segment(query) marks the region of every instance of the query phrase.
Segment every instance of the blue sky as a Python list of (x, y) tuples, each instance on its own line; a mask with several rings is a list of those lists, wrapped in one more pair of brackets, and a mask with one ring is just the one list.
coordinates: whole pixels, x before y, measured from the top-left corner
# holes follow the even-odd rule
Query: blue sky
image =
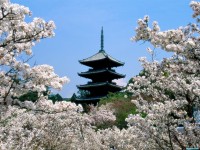
[[(78, 60), (86, 58), (98, 52), (100, 48), (100, 32), (102, 25), (104, 28), (104, 48), (108, 54), (121, 61), (125, 62), (124, 66), (116, 69), (117, 71), (126, 75), (125, 81), (127, 82), (131, 77), (138, 74), (142, 68), (138, 60), (139, 57), (144, 56), (148, 56), (146, 49), (149, 45), (147, 43), (143, 44), (141, 42), (135, 43), (130, 41), (130, 38), (135, 34), (134, 30), (137, 25), (137, 19), (142, 18), (146, 15), (150, 15), (150, 22), (157, 20), (162, 30), (166, 30), (176, 28), (180, 26), (184, 26), (193, 21), (192, 17), (192, 12), (189, 6), (190, 0), (11, 0), (11, 2), (21, 4), (30, 8), (31, 9), (33, 16), (27, 20), (33, 19), (35, 17), (41, 17), (47, 21), (52, 20), (55, 22), (57, 28), (55, 29), (56, 36), (50, 39), (44, 39), (33, 48), (34, 57), (32, 61), (36, 61), (37, 64), (48, 64), (54, 67), (56, 73), (61, 76), (66, 76), (70, 78), (70, 83), (64, 86), (63, 90), (60, 92), (63, 97), (70, 97), (73, 93), (77, 91), (76, 85), (81, 84), (85, 84), (88, 80), (78, 76), (76, 72), (82, 72), (88, 70), (88, 68), (78, 63)], [(164, 57), (168, 57), (169, 55), (157, 49), (157, 59), (160, 60)]]

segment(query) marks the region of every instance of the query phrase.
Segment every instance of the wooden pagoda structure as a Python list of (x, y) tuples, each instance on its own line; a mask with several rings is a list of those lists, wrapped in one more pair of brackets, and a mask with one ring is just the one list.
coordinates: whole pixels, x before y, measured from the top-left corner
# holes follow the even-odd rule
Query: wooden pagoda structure
[(90, 67), (88, 71), (84, 72), (78, 73), (79, 76), (90, 79), (91, 81), (86, 84), (82, 85), (77, 85), (78, 89), (84, 91), (88, 91), (89, 95), (82, 97), (78, 98), (77, 97), (75, 102), (78, 103), (94, 104), (95, 105), (99, 102), (100, 98), (104, 97), (110, 92), (114, 93), (115, 92), (121, 91), (123, 87), (119, 86), (114, 82), (111, 81), (114, 79), (118, 79), (123, 78), (126, 76), (117, 72), (112, 68), (115, 67), (123, 66), (125, 64), (122, 62), (117, 60), (106, 53), (104, 49), (104, 40), (103, 29), (102, 27), (101, 34), (101, 48), (98, 53), (97, 53), (90, 57), (79, 61), (82, 64), (86, 66)]

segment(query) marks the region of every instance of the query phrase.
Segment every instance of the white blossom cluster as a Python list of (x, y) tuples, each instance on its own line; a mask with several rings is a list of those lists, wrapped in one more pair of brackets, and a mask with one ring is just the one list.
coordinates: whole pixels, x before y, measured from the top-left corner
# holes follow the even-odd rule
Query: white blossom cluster
[[(154, 61), (149, 63), (145, 57), (140, 58), (143, 68), (144, 68), (142, 74), (133, 78), (133, 83), (129, 84), (127, 89), (132, 92), (135, 98), (133, 102), (137, 107), (139, 114), (135, 115), (130, 115), (126, 120), (129, 124), (129, 128), (137, 131), (137, 135), (141, 138), (137, 142), (144, 146), (137, 148), (144, 149), (184, 149), (187, 147), (200, 147), (200, 127), (198, 122), (193, 115), (194, 109), (200, 109), (200, 62), (199, 25), (198, 21), (185, 27), (179, 27), (181, 28), (165, 31), (160, 31), (158, 24), (154, 22), (152, 29), (148, 26), (149, 23), (147, 17), (143, 19), (138, 19), (138, 26), (136, 29), (136, 34), (132, 39), (135, 41), (148, 41), (156, 48), (160, 48), (166, 51), (174, 52), (174, 55), (170, 58), (165, 58), (160, 62)], [(192, 1), (190, 5), (194, 11), (193, 17), (199, 17), (200, 3)], [(180, 125), (182, 128), (181, 132), (178, 130)]]
[[(96, 127), (93, 125), (99, 125), (108, 122), (113, 123), (116, 118), (107, 106), (96, 108), (92, 108), (89, 114), (83, 113), (83, 108), (72, 103), (68, 102), (56, 102), (54, 105), (43, 93), (49, 88), (61, 89), (64, 83), (69, 82), (69, 79), (65, 77), (61, 78), (55, 73), (53, 67), (46, 65), (39, 65), (32, 67), (27, 63), (29, 59), (24, 61), (19, 59), (21, 56), (28, 55), (32, 56), (32, 46), (41, 39), (54, 36), (55, 25), (52, 21), (46, 22), (40, 18), (35, 18), (32, 22), (28, 23), (24, 21), (26, 15), (32, 15), (28, 8), (17, 4), (12, 4), (9, 0), (0, 1), (0, 150), (9, 150), (14, 149), (18, 150), (53, 149), (63, 150), (70, 149), (108, 149), (97, 136)], [(39, 97), (36, 103), (30, 101), (20, 102), (17, 98), (30, 91), (35, 91), (38, 93)]]
[[(151, 62), (147, 61), (146, 57), (142, 57), (138, 60), (142, 63), (143, 69), (141, 74), (133, 78), (133, 82), (128, 85), (127, 90), (133, 93), (133, 102), (137, 108), (138, 114), (134, 115), (130, 114), (126, 120), (129, 125), (128, 129), (120, 130), (117, 128), (102, 130), (98, 131), (99, 136), (105, 145), (109, 146), (113, 149), (140, 149), (144, 150), (161, 149), (165, 150), (168, 149), (175, 149), (177, 150), (186, 149), (187, 147), (200, 148), (200, 132), (199, 117), (196, 117), (194, 111), (200, 109), (200, 50), (199, 21), (197, 17), (199, 16), (200, 4), (199, 2), (192, 1), (190, 5), (194, 12), (193, 17), (197, 18), (197, 22), (181, 28), (164, 31), (161, 32), (157, 22), (153, 22), (152, 29), (149, 26), (149, 17), (145, 15), (144, 19), (138, 19), (138, 26), (136, 29), (136, 35), (131, 39), (134, 41), (148, 41), (156, 48), (160, 48), (168, 52), (174, 52), (174, 55), (170, 58), (165, 58), (160, 62), (154, 60)], [(152, 50), (148, 48), (148, 53), (153, 54)]]
[(35, 42), (39, 42), (41, 39), (54, 36), (54, 32), (53, 31), (55, 28), (53, 21), (47, 22), (40, 18), (36, 18), (31, 22), (28, 23), (24, 21), (26, 16), (31, 14), (30, 10), (26, 7), (17, 4), (13, 4), (8, 1), (1, 1), (0, 6), (0, 54), (0, 103), (7, 103), (11, 104), (14, 98), (17, 98), (31, 90), (32, 91), (36, 91), (42, 95), (42, 92), (46, 91), (46, 87), (51, 87), (57, 89), (61, 89), (63, 84), (69, 81), (69, 79), (65, 77), (61, 78), (54, 73), (53, 67), (46, 65), (40, 65), (32, 67), (26, 62), (30, 59), (24, 60), (20, 59), (23, 55), (32, 56), (32, 48), (35, 44)]
[[(0, 148), (3, 150), (9, 150), (14, 149), (19, 150), (50, 149), (66, 150), (67, 149), (98, 149), (108, 149), (110, 146), (103, 144), (97, 133), (94, 125), (98, 125), (107, 122), (115, 122), (115, 116), (109, 110), (105, 110), (106, 106), (100, 107), (99, 109), (93, 108), (89, 114), (83, 113), (81, 112), (83, 111), (82, 106), (69, 102), (56, 102), (54, 105), (51, 100), (41, 99), (35, 104), (29, 101), (22, 102), (20, 105), (20, 108), (16, 106), (8, 106), (7, 108), (4, 106), (1, 107), (0, 130), (0, 142), (1, 140)], [(24, 109), (21, 108), (23, 105)]]
[(97, 107), (91, 106), (90, 113), (89, 111), (89, 116), (88, 116), (90, 120), (91, 124), (98, 126), (96, 125), (98, 125), (110, 123), (112, 124), (116, 120), (116, 116), (114, 114), (114, 110), (111, 110), (111, 106), (108, 104), (106, 105), (102, 105), (101, 107)]
[[(171, 149), (175, 150), (184, 149), (187, 147), (200, 147), (200, 128), (198, 120), (194, 115), (194, 111), (200, 109), (200, 44), (199, 27), (200, 3), (192, 1), (190, 5), (194, 12), (193, 17), (197, 18), (197, 22), (180, 28), (166, 31), (161, 31), (157, 22), (153, 22), (152, 28), (149, 27), (149, 17), (145, 15), (144, 19), (139, 19), (136, 34), (132, 39), (135, 41), (148, 41), (156, 48), (161, 48), (166, 51), (175, 52), (171, 58), (166, 58), (159, 62), (154, 60), (150, 63), (144, 56), (139, 59), (144, 69), (141, 74), (133, 78), (133, 82), (128, 85), (127, 90), (133, 94), (133, 102), (137, 108), (137, 115), (130, 114), (126, 120), (129, 128), (120, 130), (116, 127), (104, 129), (98, 129), (96, 126), (107, 123), (113, 123), (116, 119), (113, 111), (108, 105), (97, 108), (91, 107), (90, 114), (83, 113), (82, 107), (69, 102), (56, 102), (54, 105), (43, 93), (48, 86), (57, 89), (61, 89), (63, 84), (70, 80), (65, 77), (61, 78), (54, 73), (53, 67), (46, 65), (40, 65), (32, 67), (27, 62), (19, 59), (21, 55), (32, 55), (32, 46), (41, 39), (54, 36), (53, 29), (56, 27), (52, 21), (46, 22), (40, 18), (36, 18), (31, 22), (27, 24), (24, 20), (26, 15), (31, 15), (30, 9), (17, 4), (13, 4), (7, 0), (1, 0), (0, 4), (0, 103), (0, 149), (5, 150), (40, 150), (51, 149), (64, 150), (68, 149), (73, 150), (81, 149), (94, 150), (110, 149), (115, 150), (144, 150), (161, 149), (166, 150)], [(22, 102), (18, 101), (18, 97), (30, 91), (38, 91), (39, 97), (36, 103), (28, 101)], [(148, 52), (153, 56), (153, 51), (148, 48)]]
[(190, 5), (194, 12), (193, 17), (195, 18), (199, 16), (200, 14), (200, 8), (199, 10), (200, 6), (200, 2), (195, 1), (191, 1)]

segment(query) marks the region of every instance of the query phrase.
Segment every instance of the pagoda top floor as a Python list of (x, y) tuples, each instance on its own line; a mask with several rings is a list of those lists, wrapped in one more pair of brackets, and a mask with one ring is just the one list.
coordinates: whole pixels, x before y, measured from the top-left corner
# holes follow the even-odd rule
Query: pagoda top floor
[(87, 66), (94, 68), (110, 68), (114, 67), (123, 66), (124, 64), (124, 62), (122, 62), (114, 58), (106, 53), (104, 49), (104, 41), (103, 28), (102, 26), (101, 35), (101, 48), (98, 53), (95, 54), (85, 59), (81, 60), (79, 60), (80, 63)]
[(97, 68), (106, 68), (106, 67), (108, 68), (121, 66), (125, 65), (123, 64), (125, 63), (118, 60), (107, 54), (104, 50), (100, 50), (100, 51), (92, 56), (82, 60), (79, 60), (80, 63), (87, 66), (94, 68), (96, 67)]

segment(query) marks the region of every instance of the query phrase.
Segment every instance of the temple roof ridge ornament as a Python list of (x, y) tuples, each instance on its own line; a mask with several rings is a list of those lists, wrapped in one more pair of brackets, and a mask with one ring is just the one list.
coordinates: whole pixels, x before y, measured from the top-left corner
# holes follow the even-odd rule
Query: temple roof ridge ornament
[(101, 34), (101, 48), (99, 52), (105, 52), (104, 47), (104, 38), (103, 27), (102, 25)]
[(80, 63), (84, 65), (86, 65), (92, 67), (98, 62), (100, 63), (101, 61), (101, 64), (103, 60), (105, 62), (109, 61), (111, 62), (111, 66), (114, 67), (123, 66), (124, 64), (124, 62), (122, 62), (114, 58), (106, 53), (104, 49), (104, 35), (103, 28), (102, 26), (101, 33), (101, 45), (100, 43), (101, 48), (98, 53), (95, 54), (85, 59), (81, 60), (79, 60)]

